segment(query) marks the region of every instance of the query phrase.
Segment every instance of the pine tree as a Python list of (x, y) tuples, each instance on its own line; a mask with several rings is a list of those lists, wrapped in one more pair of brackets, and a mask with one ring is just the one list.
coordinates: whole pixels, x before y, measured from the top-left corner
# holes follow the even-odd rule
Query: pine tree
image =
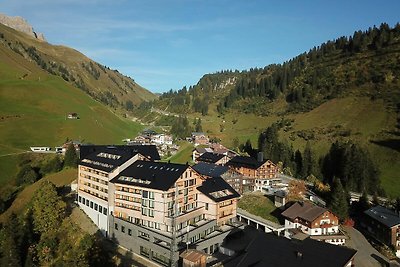
[(335, 214), (338, 216), (341, 221), (344, 221), (348, 216), (349, 206), (344, 189), (341, 182), (339, 178), (334, 178), (332, 192), (331, 198), (328, 204), (328, 208)]
[(77, 153), (74, 146), (72, 142), (68, 145), (68, 147), (65, 154), (64, 161), (64, 167), (71, 167), (76, 168), (78, 164), (78, 158)]

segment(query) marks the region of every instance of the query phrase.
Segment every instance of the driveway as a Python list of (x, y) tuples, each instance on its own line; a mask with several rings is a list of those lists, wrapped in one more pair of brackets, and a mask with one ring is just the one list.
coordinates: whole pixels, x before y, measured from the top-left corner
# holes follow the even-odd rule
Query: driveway
[(400, 266), (398, 263), (391, 263), (389, 266), (389, 260), (375, 249), (371, 245), (361, 233), (357, 230), (352, 227), (344, 226), (344, 228), (350, 238), (346, 242), (346, 246), (357, 250), (358, 251), (355, 257), (354, 262), (355, 266), (369, 267), (396, 266)]

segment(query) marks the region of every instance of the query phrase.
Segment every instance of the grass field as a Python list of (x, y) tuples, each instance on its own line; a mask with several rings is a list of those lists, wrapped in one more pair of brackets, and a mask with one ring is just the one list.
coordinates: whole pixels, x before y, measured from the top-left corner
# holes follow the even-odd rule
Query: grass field
[(273, 202), (267, 197), (260, 193), (253, 193), (249, 194), (246, 194), (242, 196), (238, 203), (238, 207), (243, 209), (247, 211), (252, 214), (256, 215), (268, 220), (272, 221), (276, 223), (280, 223), (279, 222), (278, 218), (273, 214), (276, 212), (277, 208), (275, 207)]
[(181, 141), (179, 144), (180, 148), (178, 152), (174, 155), (164, 161), (168, 161), (168, 160), (173, 163), (177, 163), (186, 164), (187, 162), (191, 163), (192, 161), (192, 152), (194, 148), (194, 146), (190, 143), (185, 141)]
[[(8, 154), (19, 153), (29, 150), (29, 146), (60, 146), (67, 140), (79, 140), (86, 143), (109, 144), (117, 144), (122, 143), (122, 139), (134, 137), (143, 127), (139, 124), (116, 115), (103, 105), (89, 97), (86, 93), (70, 85), (60, 78), (46, 73), (42, 71), (32, 63), (27, 63), (23, 58), (11, 57), (3, 47), (0, 51), (0, 162), (0, 185), (10, 181), (16, 172), (15, 156)], [(66, 119), (67, 114), (72, 112), (78, 113), (80, 119), (74, 120)]]

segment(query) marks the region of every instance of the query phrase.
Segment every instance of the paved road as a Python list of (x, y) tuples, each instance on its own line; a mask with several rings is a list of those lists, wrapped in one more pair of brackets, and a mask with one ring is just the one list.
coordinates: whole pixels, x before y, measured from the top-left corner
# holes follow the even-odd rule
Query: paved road
[[(352, 227), (345, 226), (344, 229), (348, 233), (349, 239), (346, 243), (346, 246), (350, 247), (358, 251), (355, 257), (354, 263), (356, 267), (360, 266), (361, 267), (377, 267), (388, 266), (389, 262), (387, 258), (381, 254), (375, 249), (372, 246), (360, 232)], [(399, 264), (393, 263), (389, 266), (400, 266)]]

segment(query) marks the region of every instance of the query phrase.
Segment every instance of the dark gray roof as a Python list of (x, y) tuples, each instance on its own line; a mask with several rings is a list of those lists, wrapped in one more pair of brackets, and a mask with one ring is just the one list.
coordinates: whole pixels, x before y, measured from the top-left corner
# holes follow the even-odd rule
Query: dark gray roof
[(316, 266), (333, 267), (345, 266), (353, 258), (357, 251), (346, 247), (334, 245), (314, 240), (307, 238), (303, 240), (295, 240), (277, 236), (271, 233), (264, 233), (250, 227), (247, 227), (242, 231), (237, 232), (227, 237), (221, 246), (234, 250), (238, 256), (232, 260), (224, 262), (225, 267), (259, 266), (266, 267), (312, 267)]
[(265, 160), (261, 161), (257, 161), (255, 158), (242, 156), (236, 156), (230, 160), (226, 165), (236, 167), (244, 167), (252, 169), (257, 169), (261, 166), (267, 161)]
[(325, 212), (328, 210), (326, 209), (307, 202), (296, 202), (284, 211), (281, 215), (292, 220), (296, 219), (297, 218), (301, 218), (307, 221), (311, 222), (313, 221)]
[(206, 152), (202, 154), (202, 155), (197, 158), (197, 161), (212, 163), (215, 163), (222, 159), (226, 155), (216, 153)]
[(392, 227), (400, 224), (400, 217), (394, 212), (381, 206), (377, 206), (371, 208), (364, 212), (365, 214), (381, 223), (390, 228)]
[(174, 185), (174, 184), (189, 166), (188, 165), (157, 162), (143, 161), (140, 160), (136, 161), (124, 170), (117, 176), (109, 182), (114, 183), (132, 185), (159, 190), (166, 191)]
[(203, 182), (201, 186), (197, 187), (197, 189), (208, 197), (216, 202), (219, 202), (231, 199), (240, 197), (239, 193), (238, 193), (223, 179), (219, 177), (215, 177), (213, 178), (209, 178), (204, 181)]
[(123, 164), (131, 158), (137, 154), (130, 151), (105, 147), (100, 148), (102, 149), (96, 149), (95, 152), (85, 155), (85, 157), (81, 157), (80, 165), (96, 169), (107, 172), (111, 172), (112, 171)]
[(132, 156), (138, 153), (139, 153), (144, 156), (150, 160), (160, 160), (160, 157), (156, 146), (154, 145), (81, 145), (80, 150), (80, 158), (82, 159), (86, 157), (87, 155), (95, 153), (104, 149), (111, 149), (124, 151)]
[(228, 167), (214, 164), (210, 163), (200, 162), (192, 167), (195, 171), (202, 175), (213, 177), (219, 177), (223, 174), (226, 173), (229, 169)]

